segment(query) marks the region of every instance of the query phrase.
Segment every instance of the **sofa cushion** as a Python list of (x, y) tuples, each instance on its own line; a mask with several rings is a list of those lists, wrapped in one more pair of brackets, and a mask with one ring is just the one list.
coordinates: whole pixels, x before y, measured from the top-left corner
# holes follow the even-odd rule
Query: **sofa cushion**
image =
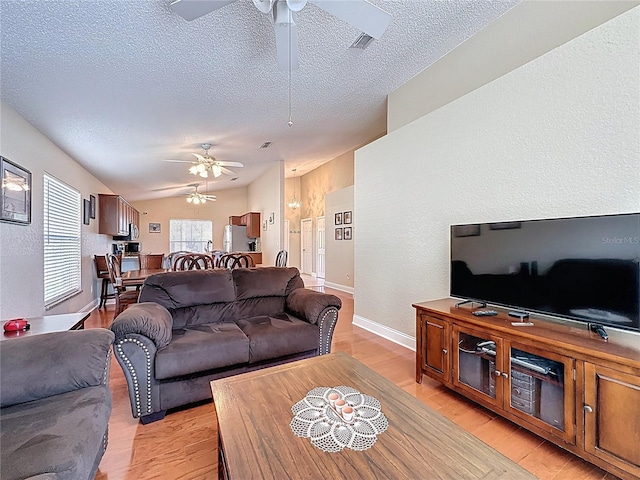
[(173, 337), (171, 343), (163, 349), (158, 350), (155, 361), (156, 379), (165, 379), (249, 362), (249, 340), (238, 326), (232, 322), (223, 322), (192, 326), (173, 330)]
[(255, 363), (261, 361), (312, 350), (319, 348), (319, 336), (318, 327), (305, 322), (285, 313), (269, 316), (265, 315), (242, 319), (235, 321), (250, 341), (250, 354), (249, 363)]
[(76, 480), (81, 479), (94, 479), (105, 445), (103, 441), (111, 410), (111, 395), (107, 386), (95, 386), (73, 391), (29, 402), (2, 408), (0, 418), (0, 476), (3, 480), (22, 479), (38, 475), (48, 478)]
[(264, 267), (255, 269), (236, 269), (232, 270), (233, 279), (235, 283), (237, 301), (253, 298), (266, 297), (285, 297), (292, 291), (297, 288), (303, 288), (304, 284), (300, 276), (298, 269), (294, 267), (285, 268), (277, 267)]
[(198, 270), (169, 272), (149, 276), (145, 281), (140, 293), (139, 302), (156, 302), (169, 310), (200, 305), (231, 302), (236, 298), (233, 279), (231, 271), (223, 269)]

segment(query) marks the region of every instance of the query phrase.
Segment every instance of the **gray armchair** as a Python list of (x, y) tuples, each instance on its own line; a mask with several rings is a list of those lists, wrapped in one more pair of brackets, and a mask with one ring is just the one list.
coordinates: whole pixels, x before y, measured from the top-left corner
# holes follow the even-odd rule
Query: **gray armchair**
[(108, 385), (111, 349), (115, 334), (105, 329), (90, 329), (45, 334), (0, 341), (0, 477), (4, 480), (42, 478), (78, 480), (82, 479), (93, 480), (106, 447), (108, 422), (111, 412), (111, 395)]

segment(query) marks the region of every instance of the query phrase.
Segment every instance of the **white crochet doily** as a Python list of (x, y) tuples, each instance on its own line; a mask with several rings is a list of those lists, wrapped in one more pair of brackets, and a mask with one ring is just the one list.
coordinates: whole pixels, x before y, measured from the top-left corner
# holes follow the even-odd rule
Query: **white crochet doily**
[[(382, 412), (380, 402), (376, 399), (344, 385), (335, 387), (317, 387), (307, 393), (306, 397), (291, 407), (294, 417), (289, 425), (296, 436), (311, 439), (311, 443), (325, 452), (337, 452), (346, 447), (358, 451), (366, 450), (376, 442), (377, 436), (388, 428), (388, 420)], [(338, 393), (354, 411), (352, 422), (345, 422), (331, 405), (328, 398), (330, 393)]]

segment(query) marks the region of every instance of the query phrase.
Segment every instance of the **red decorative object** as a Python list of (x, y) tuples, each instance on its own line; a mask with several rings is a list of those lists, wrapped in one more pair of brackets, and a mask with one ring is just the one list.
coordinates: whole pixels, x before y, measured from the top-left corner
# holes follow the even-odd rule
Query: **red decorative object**
[(4, 323), (3, 327), (5, 332), (10, 332), (26, 330), (30, 328), (30, 326), (27, 320), (23, 318), (13, 319), (8, 321)]

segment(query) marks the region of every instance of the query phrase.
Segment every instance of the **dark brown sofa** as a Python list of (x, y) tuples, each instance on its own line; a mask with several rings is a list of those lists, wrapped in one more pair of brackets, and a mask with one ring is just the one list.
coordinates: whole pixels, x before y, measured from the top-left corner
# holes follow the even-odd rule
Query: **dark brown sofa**
[(338, 297), (306, 289), (296, 268), (265, 267), (252, 269), (179, 271), (153, 275), (145, 281), (140, 294), (140, 303), (131, 306), (117, 317), (110, 328), (116, 335), (114, 351), (127, 379), (133, 416), (146, 423), (163, 418), (167, 409), (211, 398), (209, 382), (216, 379), (330, 352), (333, 333), (341, 303)]

